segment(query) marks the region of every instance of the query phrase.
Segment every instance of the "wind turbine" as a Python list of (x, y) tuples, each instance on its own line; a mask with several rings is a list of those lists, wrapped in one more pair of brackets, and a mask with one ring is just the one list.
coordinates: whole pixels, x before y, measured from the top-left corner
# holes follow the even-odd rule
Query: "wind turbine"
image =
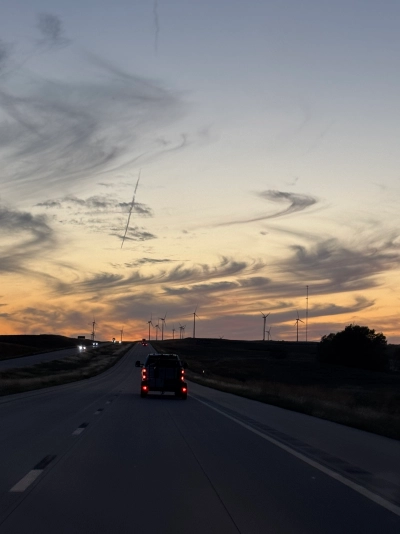
[(165, 324), (166, 313), (165, 316), (158, 319), (162, 321), (161, 333), (162, 331), (162, 339), (163, 341), (164, 327), (166, 323)]
[(151, 317), (149, 321), (147, 321), (148, 325), (149, 325), (148, 328), (149, 329), (148, 332), (148, 341), (150, 341), (150, 326), (151, 326), (155, 327), (154, 326), (152, 322), (152, 315), (151, 313)]
[(194, 314), (193, 315), (193, 339), (195, 339), (195, 318), (198, 317), (199, 317), (196, 312), (198, 306), (196, 306), (195, 310), (190, 315)]
[(308, 340), (308, 310), (309, 292), (309, 287), (307, 284), (306, 289), (306, 326), (305, 324), (306, 330), (306, 343)]
[(297, 314), (297, 318), (295, 322), (296, 326), (296, 331), (297, 333), (296, 340), (298, 343), (298, 323), (300, 322), (304, 323), (304, 321), (302, 321), (299, 317), (298, 311), (296, 309)]
[(184, 333), (185, 326), (184, 326), (180, 324), (180, 328), (179, 326), (180, 332), (180, 339), (183, 339), (183, 331)]
[(268, 342), (270, 339), (271, 328), (270, 326), (269, 330), (266, 330), (268, 337)]
[(123, 329), (123, 327), (120, 331), (121, 336), (120, 339), (121, 344), (122, 343)]
[(175, 328), (173, 324), (172, 332), (173, 336), (173, 340), (174, 340), (174, 336)]
[(159, 324), (158, 323), (155, 325), (156, 331), (156, 342), (158, 339), (158, 331), (160, 328)]
[(270, 313), (266, 314), (262, 313), (264, 312), (259, 312), (262, 314), (263, 318), (263, 341), (265, 341), (266, 322), (267, 317), (271, 314)]

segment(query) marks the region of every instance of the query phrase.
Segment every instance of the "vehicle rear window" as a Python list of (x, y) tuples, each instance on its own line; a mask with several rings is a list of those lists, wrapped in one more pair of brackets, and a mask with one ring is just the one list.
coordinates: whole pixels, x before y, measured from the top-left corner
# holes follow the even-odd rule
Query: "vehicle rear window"
[(164, 366), (169, 367), (173, 367), (180, 366), (181, 364), (179, 357), (176, 355), (150, 355), (149, 357), (148, 355), (145, 365), (148, 366), (152, 366), (157, 364), (161, 364)]

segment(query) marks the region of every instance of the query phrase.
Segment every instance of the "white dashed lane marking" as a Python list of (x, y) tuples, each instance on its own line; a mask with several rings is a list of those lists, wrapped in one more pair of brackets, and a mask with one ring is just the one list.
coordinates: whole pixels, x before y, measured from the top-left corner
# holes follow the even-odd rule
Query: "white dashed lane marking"
[(44, 470), (56, 457), (55, 455), (49, 455), (44, 458), (16, 484), (10, 489), (10, 492), (18, 493), (19, 492), (23, 492), (41, 475)]
[(89, 423), (83, 423), (71, 434), (74, 435), (79, 435), (87, 428), (88, 424)]
[[(44, 458), (16, 484), (12, 487), (9, 491), (14, 493), (23, 492), (40, 476), (49, 463), (57, 457), (54, 455), (49, 455)], [(87, 427), (90, 423), (82, 423), (78, 428), (73, 431), (72, 435), (76, 436), (81, 434)], [(99, 408), (93, 415), (99, 415), (103, 412), (104, 408)], [(114, 398), (106, 402), (107, 405), (111, 404)], [(113, 396), (117, 398), (117, 395)]]

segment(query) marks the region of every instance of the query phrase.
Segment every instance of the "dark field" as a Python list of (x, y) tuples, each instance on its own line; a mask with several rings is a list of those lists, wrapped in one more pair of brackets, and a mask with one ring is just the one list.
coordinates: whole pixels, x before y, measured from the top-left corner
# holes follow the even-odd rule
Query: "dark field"
[[(316, 416), (395, 438), (400, 440), (400, 372), (376, 372), (320, 363), (316, 359), (318, 343), (232, 341), (212, 339), (187, 339), (150, 342), (158, 351), (177, 352), (188, 364), (187, 376), (191, 380), (253, 399)], [(389, 347), (389, 352), (394, 355), (396, 347)], [(395, 368), (396, 361), (392, 361), (392, 368)]]
[(75, 347), (79, 344), (84, 344), (91, 345), (91, 340), (80, 340), (63, 336), (55, 335), (0, 335), (0, 360), (8, 359), (25, 356), (37, 353), (42, 353), (44, 352)]

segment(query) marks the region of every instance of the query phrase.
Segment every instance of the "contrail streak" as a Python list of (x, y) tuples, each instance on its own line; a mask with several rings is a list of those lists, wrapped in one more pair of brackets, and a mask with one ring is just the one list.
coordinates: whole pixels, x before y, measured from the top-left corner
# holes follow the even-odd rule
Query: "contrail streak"
[(153, 9), (153, 17), (155, 29), (155, 39), (154, 43), (155, 49), (155, 53), (157, 56), (158, 52), (158, 39), (160, 27), (159, 26), (158, 5), (158, 0), (154, 0)]
[(139, 174), (136, 184), (132, 200), (129, 211), (128, 218), (126, 226), (124, 235), (122, 241), (121, 245), (121, 249), (122, 249), (127, 233), (129, 226), (132, 210), (134, 206), (136, 193), (138, 188), (140, 177), (141, 171), (140, 169)]

